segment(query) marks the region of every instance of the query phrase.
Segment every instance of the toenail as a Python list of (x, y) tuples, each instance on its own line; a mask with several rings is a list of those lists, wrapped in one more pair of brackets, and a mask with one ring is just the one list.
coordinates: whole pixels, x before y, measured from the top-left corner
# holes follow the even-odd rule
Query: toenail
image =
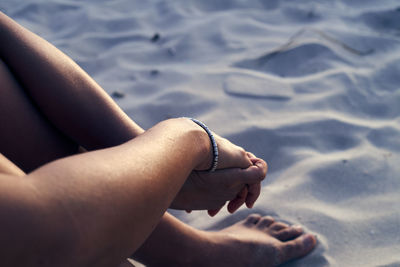
[(264, 216), (264, 218), (265, 220), (274, 221), (274, 218), (273, 217), (268, 215), (269, 216)]
[(303, 230), (302, 226), (298, 225), (295, 225), (291, 227), (297, 231), (303, 231)]
[(307, 250), (313, 247), (314, 243), (314, 240), (312, 236), (310, 235), (306, 235), (308, 236), (304, 237), (303, 243), (305, 247)]

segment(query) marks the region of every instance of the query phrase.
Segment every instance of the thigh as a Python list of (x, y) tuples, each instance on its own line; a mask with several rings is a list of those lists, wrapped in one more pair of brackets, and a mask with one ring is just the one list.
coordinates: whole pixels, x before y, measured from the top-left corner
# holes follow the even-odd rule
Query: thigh
[(1, 153), (24, 171), (28, 172), (50, 161), (76, 153), (79, 146), (60, 132), (46, 119), (30, 99), (6, 65), (0, 60), (0, 153)]

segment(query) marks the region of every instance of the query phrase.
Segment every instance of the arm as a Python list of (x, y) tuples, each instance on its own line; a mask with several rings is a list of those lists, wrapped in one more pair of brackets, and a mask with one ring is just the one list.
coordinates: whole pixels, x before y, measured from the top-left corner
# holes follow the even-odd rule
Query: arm
[[(208, 167), (211, 154), (208, 136), (194, 124), (184, 119), (175, 119), (160, 123), (139, 137), (122, 145), (107, 149), (82, 154), (55, 161), (42, 167), (20, 179), (2, 174), (0, 181), (0, 209), (2, 236), (1, 265), (8, 266), (13, 265), (20, 255), (26, 256), (24, 266), (35, 266), (42, 261), (47, 262), (49, 266), (59, 266), (63, 260), (65, 266), (86, 266), (96, 262), (97, 266), (116, 266), (138, 248), (151, 233), (179, 190), (192, 169), (202, 169)], [(140, 153), (141, 157), (134, 157)]]
[[(218, 170), (214, 173), (193, 171), (190, 175), (179, 193), (172, 203), (171, 208), (186, 210), (209, 210), (209, 215), (214, 216), (213, 211), (219, 211), (229, 200), (228, 211), (233, 213), (245, 202), (250, 209), (258, 197), (260, 192), (259, 190), (252, 191), (251, 187), (257, 186), (265, 178), (267, 167), (265, 162), (261, 159), (253, 158), (253, 165), (245, 169), (237, 168), (233, 168)], [(245, 193), (242, 192), (245, 188)]]

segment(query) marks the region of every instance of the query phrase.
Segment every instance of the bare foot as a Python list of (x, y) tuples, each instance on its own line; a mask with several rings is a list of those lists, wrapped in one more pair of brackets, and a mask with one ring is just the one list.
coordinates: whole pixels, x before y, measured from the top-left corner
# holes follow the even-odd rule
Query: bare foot
[(316, 246), (316, 240), (314, 236), (309, 234), (304, 234), (301, 227), (290, 226), (281, 222), (275, 222), (272, 217), (253, 214), (241, 221), (220, 231), (212, 232), (195, 229), (182, 223), (171, 216), (161, 223), (149, 239), (133, 256), (139, 261), (150, 267), (166, 266), (217, 267), (247, 267), (251, 266), (264, 267), (277, 266), (288, 261), (307, 255)]
[(233, 225), (218, 232), (209, 233), (209, 243), (208, 248), (204, 248), (207, 252), (200, 265), (205, 266), (217, 266), (221, 267), (226, 266), (264, 266), (262, 267), (277, 266), (291, 260), (305, 256), (312, 251), (316, 244), (316, 239), (313, 235), (307, 234), (303, 234), (303, 229), (299, 226), (290, 226), (281, 222), (275, 222), (273, 218), (269, 216), (262, 217), (259, 215), (254, 214), (249, 216), (244, 220)]

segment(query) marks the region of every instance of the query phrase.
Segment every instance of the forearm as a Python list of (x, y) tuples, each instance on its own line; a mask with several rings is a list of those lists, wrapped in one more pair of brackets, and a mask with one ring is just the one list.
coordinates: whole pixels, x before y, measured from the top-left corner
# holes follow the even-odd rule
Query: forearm
[[(0, 56), (40, 110), (58, 129), (84, 147), (91, 150), (121, 144), (121, 140), (129, 140), (142, 133), (142, 129), (131, 120), (101, 88), (96, 82), (65, 54), (43, 39), (22, 27), (2, 13), (0, 11)], [(106, 126), (102, 123), (106, 121)]]
[(27, 176), (27, 180), (31, 183), (42, 204), (39, 212), (42, 216), (43, 231), (47, 232), (46, 228), (64, 230), (75, 226), (76, 230), (69, 230), (67, 238), (78, 235), (78, 241), (75, 248), (78, 253), (72, 256), (78, 259), (85, 259), (82, 264), (95, 259), (100, 266), (118, 264), (118, 260), (128, 256), (139, 247), (155, 227), (177, 193), (192, 169), (209, 160), (208, 155), (205, 161), (204, 151), (209, 150), (208, 137), (198, 127), (187, 120), (179, 119), (161, 123), (151, 129), (144, 134), (125, 144), (112, 148), (87, 153), (59, 160), (43, 166)]

